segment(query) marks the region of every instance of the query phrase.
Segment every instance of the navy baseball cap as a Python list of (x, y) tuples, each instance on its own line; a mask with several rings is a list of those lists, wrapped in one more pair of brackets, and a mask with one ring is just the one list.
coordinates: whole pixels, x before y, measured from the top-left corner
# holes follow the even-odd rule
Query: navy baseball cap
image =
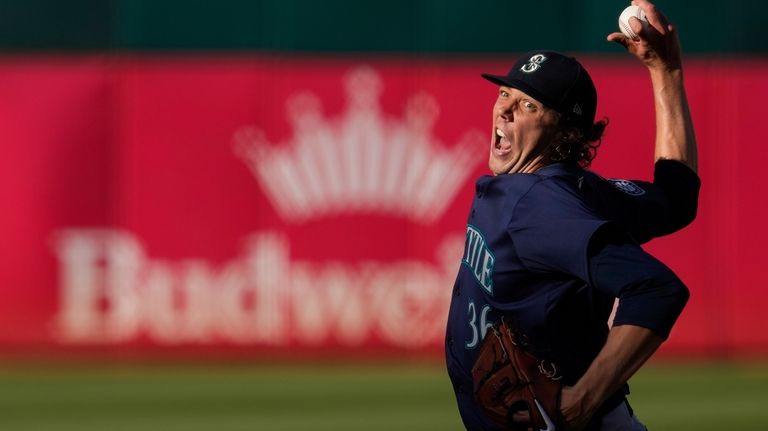
[(585, 131), (594, 123), (597, 101), (597, 95), (595, 87), (586, 69), (574, 58), (555, 51), (545, 50), (527, 52), (521, 56), (506, 75), (481, 74), (482, 77), (498, 85), (515, 88), (529, 95), (572, 121)]

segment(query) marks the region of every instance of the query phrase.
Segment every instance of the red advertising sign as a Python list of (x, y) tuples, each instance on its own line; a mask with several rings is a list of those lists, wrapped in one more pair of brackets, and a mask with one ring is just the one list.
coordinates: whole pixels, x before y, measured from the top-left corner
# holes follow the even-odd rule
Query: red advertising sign
[[(480, 72), (505, 72), (509, 61), (242, 57), (4, 59), (0, 64), (0, 137), (6, 150), (0, 175), (6, 208), (2, 216), (0, 347), (35, 346), (53, 347), (133, 345), (150, 353), (155, 347), (208, 346), (278, 350), (304, 348), (440, 352), (452, 283), (460, 263), (466, 218), (475, 179), (486, 172), (491, 109), (497, 89), (478, 77)], [(760, 238), (768, 238), (762, 222), (767, 206), (746, 193), (745, 184), (759, 185), (757, 155), (766, 153), (752, 137), (757, 136), (757, 94), (768, 95), (764, 64), (715, 75), (716, 66), (701, 63), (688, 68), (687, 81), (701, 148), (703, 189), (699, 220), (679, 234), (653, 242), (648, 248), (677, 271), (692, 290), (692, 300), (666, 347), (672, 351), (760, 350), (768, 345), (764, 319), (755, 305), (767, 296), (760, 287)], [(653, 107), (645, 70), (633, 62), (586, 59), (601, 96), (597, 115), (610, 117), (610, 124), (594, 169), (609, 177), (648, 179), (652, 171)], [(729, 91), (710, 92), (715, 84)]]

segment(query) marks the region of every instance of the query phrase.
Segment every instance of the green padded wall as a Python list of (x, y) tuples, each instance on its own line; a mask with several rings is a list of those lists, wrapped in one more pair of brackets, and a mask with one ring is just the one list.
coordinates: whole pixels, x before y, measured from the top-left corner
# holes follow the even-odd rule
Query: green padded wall
[[(616, 17), (628, 2), (613, 0), (550, 0), (528, 1), (494, 0), (391, 0), (385, 1), (313, 0), (0, 0), (0, 51), (158, 50), (163, 51), (209, 51), (213, 50), (315, 52), (368, 52), (434, 54), (511, 52), (546, 47), (567, 51), (596, 52), (613, 52), (617, 49), (604, 41), (605, 35), (616, 28)], [(753, 0), (735, 0), (724, 3), (711, 0), (702, 0), (694, 3), (677, 0), (656, 2), (680, 28), (684, 50), (689, 53), (763, 53), (768, 51), (768, 38), (764, 31), (768, 18), (768, 2)]]

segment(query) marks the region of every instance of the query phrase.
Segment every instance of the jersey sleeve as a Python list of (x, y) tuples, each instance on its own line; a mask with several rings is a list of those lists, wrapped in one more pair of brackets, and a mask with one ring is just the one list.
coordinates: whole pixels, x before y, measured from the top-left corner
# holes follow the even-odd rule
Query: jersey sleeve
[(699, 178), (692, 170), (682, 163), (671, 160), (660, 160), (655, 165), (653, 182), (634, 180), (603, 179), (589, 181), (587, 186), (591, 188), (591, 194), (596, 202), (596, 206), (610, 219), (615, 221), (630, 233), (635, 241), (644, 243), (654, 238), (666, 235), (682, 229), (693, 221), (697, 212), (698, 196), (701, 183)]
[(526, 195), (519, 199), (509, 211), (511, 215), (507, 230), (518, 257), (527, 268), (534, 271), (566, 273), (586, 281), (590, 280), (587, 259), (589, 242), (593, 235), (600, 227), (608, 222), (595, 214), (578, 194), (565, 183), (552, 180), (546, 180), (538, 183), (531, 188)]
[(626, 237), (626, 233), (606, 227), (596, 234), (590, 247), (590, 272), (591, 284), (595, 289), (611, 296), (619, 298), (619, 303), (614, 320), (616, 326), (629, 324), (647, 328), (666, 339), (689, 298), (689, 291), (679, 278), (665, 265), (644, 251), (636, 244)]
[(660, 160), (655, 164), (654, 181), (654, 186), (658, 187), (663, 192), (666, 199), (666, 222), (660, 233), (664, 235), (674, 232), (690, 224), (696, 217), (698, 206), (698, 198), (701, 185), (700, 179), (696, 173), (687, 166), (680, 162), (672, 160)]

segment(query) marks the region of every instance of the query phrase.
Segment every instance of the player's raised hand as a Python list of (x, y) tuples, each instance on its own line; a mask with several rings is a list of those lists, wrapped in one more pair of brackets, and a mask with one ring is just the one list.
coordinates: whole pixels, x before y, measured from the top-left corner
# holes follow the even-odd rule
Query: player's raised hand
[(658, 9), (648, 0), (634, 0), (630, 3), (642, 9), (648, 21), (646, 25), (636, 18), (630, 18), (629, 23), (632, 29), (639, 37), (631, 39), (620, 32), (615, 32), (608, 35), (607, 40), (622, 45), (649, 68), (660, 68), (675, 70), (681, 68), (681, 57), (679, 40), (676, 29)]

